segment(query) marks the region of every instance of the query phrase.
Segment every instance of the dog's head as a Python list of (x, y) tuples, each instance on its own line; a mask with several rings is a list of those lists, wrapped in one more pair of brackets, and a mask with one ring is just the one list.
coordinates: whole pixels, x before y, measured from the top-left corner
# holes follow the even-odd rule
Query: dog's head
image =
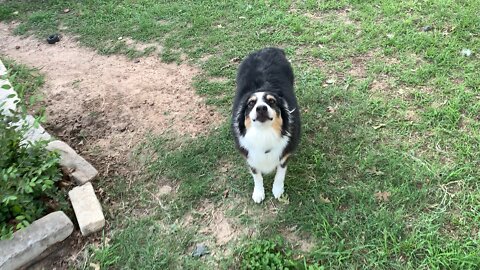
[(282, 114), (282, 110), (284, 107), (284, 100), (279, 96), (273, 93), (267, 92), (256, 92), (246, 97), (244, 106), (244, 125), (247, 130), (251, 127), (271, 127), (275, 129), (280, 135), (282, 132), (283, 121)]

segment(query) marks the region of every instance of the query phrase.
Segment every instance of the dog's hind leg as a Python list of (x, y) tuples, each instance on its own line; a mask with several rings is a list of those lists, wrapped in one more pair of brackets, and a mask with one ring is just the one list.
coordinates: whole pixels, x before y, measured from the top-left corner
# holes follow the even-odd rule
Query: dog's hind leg
[(261, 172), (253, 168), (250, 168), (250, 170), (254, 180), (254, 190), (252, 195), (252, 199), (257, 203), (261, 203), (264, 200), (265, 196), (264, 188), (263, 183), (263, 178)]
[(280, 198), (284, 191), (284, 181), (286, 173), (287, 167), (285, 163), (285, 166), (279, 165), (278, 164), (277, 168), (272, 189), (272, 192), (275, 198)]

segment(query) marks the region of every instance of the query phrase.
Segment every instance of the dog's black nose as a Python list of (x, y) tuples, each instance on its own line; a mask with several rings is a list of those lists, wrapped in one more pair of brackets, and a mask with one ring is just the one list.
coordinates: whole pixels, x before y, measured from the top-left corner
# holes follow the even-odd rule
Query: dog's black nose
[(258, 113), (267, 112), (267, 106), (263, 105), (261, 106), (257, 106), (256, 110), (257, 112)]

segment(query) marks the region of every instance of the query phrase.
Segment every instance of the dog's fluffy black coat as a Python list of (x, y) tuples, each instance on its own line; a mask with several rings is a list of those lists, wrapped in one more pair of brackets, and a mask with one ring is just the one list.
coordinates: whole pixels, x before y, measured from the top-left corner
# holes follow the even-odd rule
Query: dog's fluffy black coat
[[(247, 103), (248, 98), (255, 92), (269, 92), (285, 100), (288, 105), (288, 109), (279, 103), (283, 122), (282, 129), (282, 134), (289, 133), (289, 143), (284, 151), (284, 155), (292, 153), (298, 146), (300, 139), (300, 114), (293, 86), (294, 84), (294, 77), (293, 70), (290, 63), (286, 58), (283, 50), (276, 48), (265, 48), (251, 54), (243, 61), (239, 67), (236, 80), (237, 88), (232, 111), (232, 121), (236, 145), (243, 154), (247, 156), (246, 149), (241, 148), (237, 134), (236, 129), (238, 129), (240, 136), (244, 136), (246, 131), (244, 113), (236, 115), (239, 111), (246, 111)], [(291, 110), (290, 118), (287, 116)], [(238, 128), (234, 128), (237, 124)]]
[[(252, 150), (241, 144), (251, 126), (251, 121), (264, 122), (265, 117), (261, 117), (261, 111), (265, 106), (269, 108), (273, 115), (278, 116), (279, 134), (279, 141), (286, 144), (277, 158), (280, 166), (284, 168), (289, 155), (297, 148), (300, 138), (300, 112), (294, 92), (294, 76), (292, 67), (287, 59), (283, 50), (276, 48), (265, 48), (251, 54), (243, 61), (239, 67), (236, 80), (237, 88), (232, 111), (232, 128), (235, 140), (236, 146), (248, 161)], [(258, 99), (262, 99), (262, 105), (260, 109), (254, 104), (255, 108), (258, 113), (257, 119), (250, 119), (249, 114), (253, 108), (251, 103)], [(254, 180), (257, 186), (257, 181), (255, 177), (258, 168), (256, 168), (249, 162)], [(250, 148), (255, 148), (258, 146), (250, 144)], [(268, 154), (269, 150), (267, 148), (264, 154)], [(283, 178), (282, 181), (282, 188), (281, 192), (283, 193)], [(263, 179), (260, 177), (262, 184), (263, 190)], [(258, 151), (254, 151), (256, 154), (261, 153)]]

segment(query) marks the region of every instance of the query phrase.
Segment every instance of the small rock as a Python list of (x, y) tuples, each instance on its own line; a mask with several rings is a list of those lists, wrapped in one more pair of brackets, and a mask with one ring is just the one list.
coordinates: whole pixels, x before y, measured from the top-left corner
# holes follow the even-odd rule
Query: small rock
[(138, 59), (136, 59), (135, 58), (134, 63), (140, 63), (140, 60)]
[(82, 235), (85, 236), (100, 230), (104, 227), (105, 223), (105, 219), (102, 210), (102, 208), (95, 194), (92, 184), (89, 182), (81, 186), (77, 186), (70, 191), (69, 190), (68, 195), (72, 204)]
[(425, 32), (432, 31), (433, 29), (434, 28), (430, 25), (429, 25), (422, 27), (422, 31)]
[(70, 11), (71, 10), (67, 8), (62, 11), (65, 13), (69, 13)]
[(201, 257), (210, 253), (210, 251), (208, 251), (208, 247), (206, 245), (202, 244), (197, 244), (195, 249), (192, 254), (193, 257)]
[(0, 269), (18, 269), (29, 264), (33, 261), (48, 248), (53, 245), (66, 239), (73, 231), (73, 223), (62, 211), (58, 211), (49, 214), (35, 221), (26, 228), (15, 232), (12, 239), (0, 241)]
[(15, 49), (18, 49), (16, 50), (20, 49), (20, 47), (18, 44), (16, 47), (15, 45)]
[(18, 15), (19, 13), (20, 12), (16, 11), (11, 14), (15, 15)]
[(469, 57), (472, 55), (472, 51), (469, 49), (462, 49), (461, 54), (462, 56)]
[(127, 130), (128, 124), (126, 123), (122, 123), (118, 125), (117, 130), (121, 132), (123, 132)]
[(328, 84), (333, 84), (337, 81), (335, 79), (331, 78), (332, 79), (327, 79), (326, 82)]
[(48, 150), (53, 151), (55, 150), (59, 152), (61, 157), (60, 160), (60, 165), (68, 168), (73, 170), (71, 176), (77, 184), (81, 185), (94, 179), (98, 173), (96, 169), (82, 157), (77, 154), (73, 149), (64, 142), (57, 140), (49, 143), (46, 148)]
[(168, 185), (163, 185), (165, 186), (162, 186), (159, 190), (157, 194), (159, 195), (157, 196), (163, 196), (167, 195), (172, 192), (172, 187)]
[(118, 37), (118, 40), (122, 40), (124, 38), (122, 37)]

